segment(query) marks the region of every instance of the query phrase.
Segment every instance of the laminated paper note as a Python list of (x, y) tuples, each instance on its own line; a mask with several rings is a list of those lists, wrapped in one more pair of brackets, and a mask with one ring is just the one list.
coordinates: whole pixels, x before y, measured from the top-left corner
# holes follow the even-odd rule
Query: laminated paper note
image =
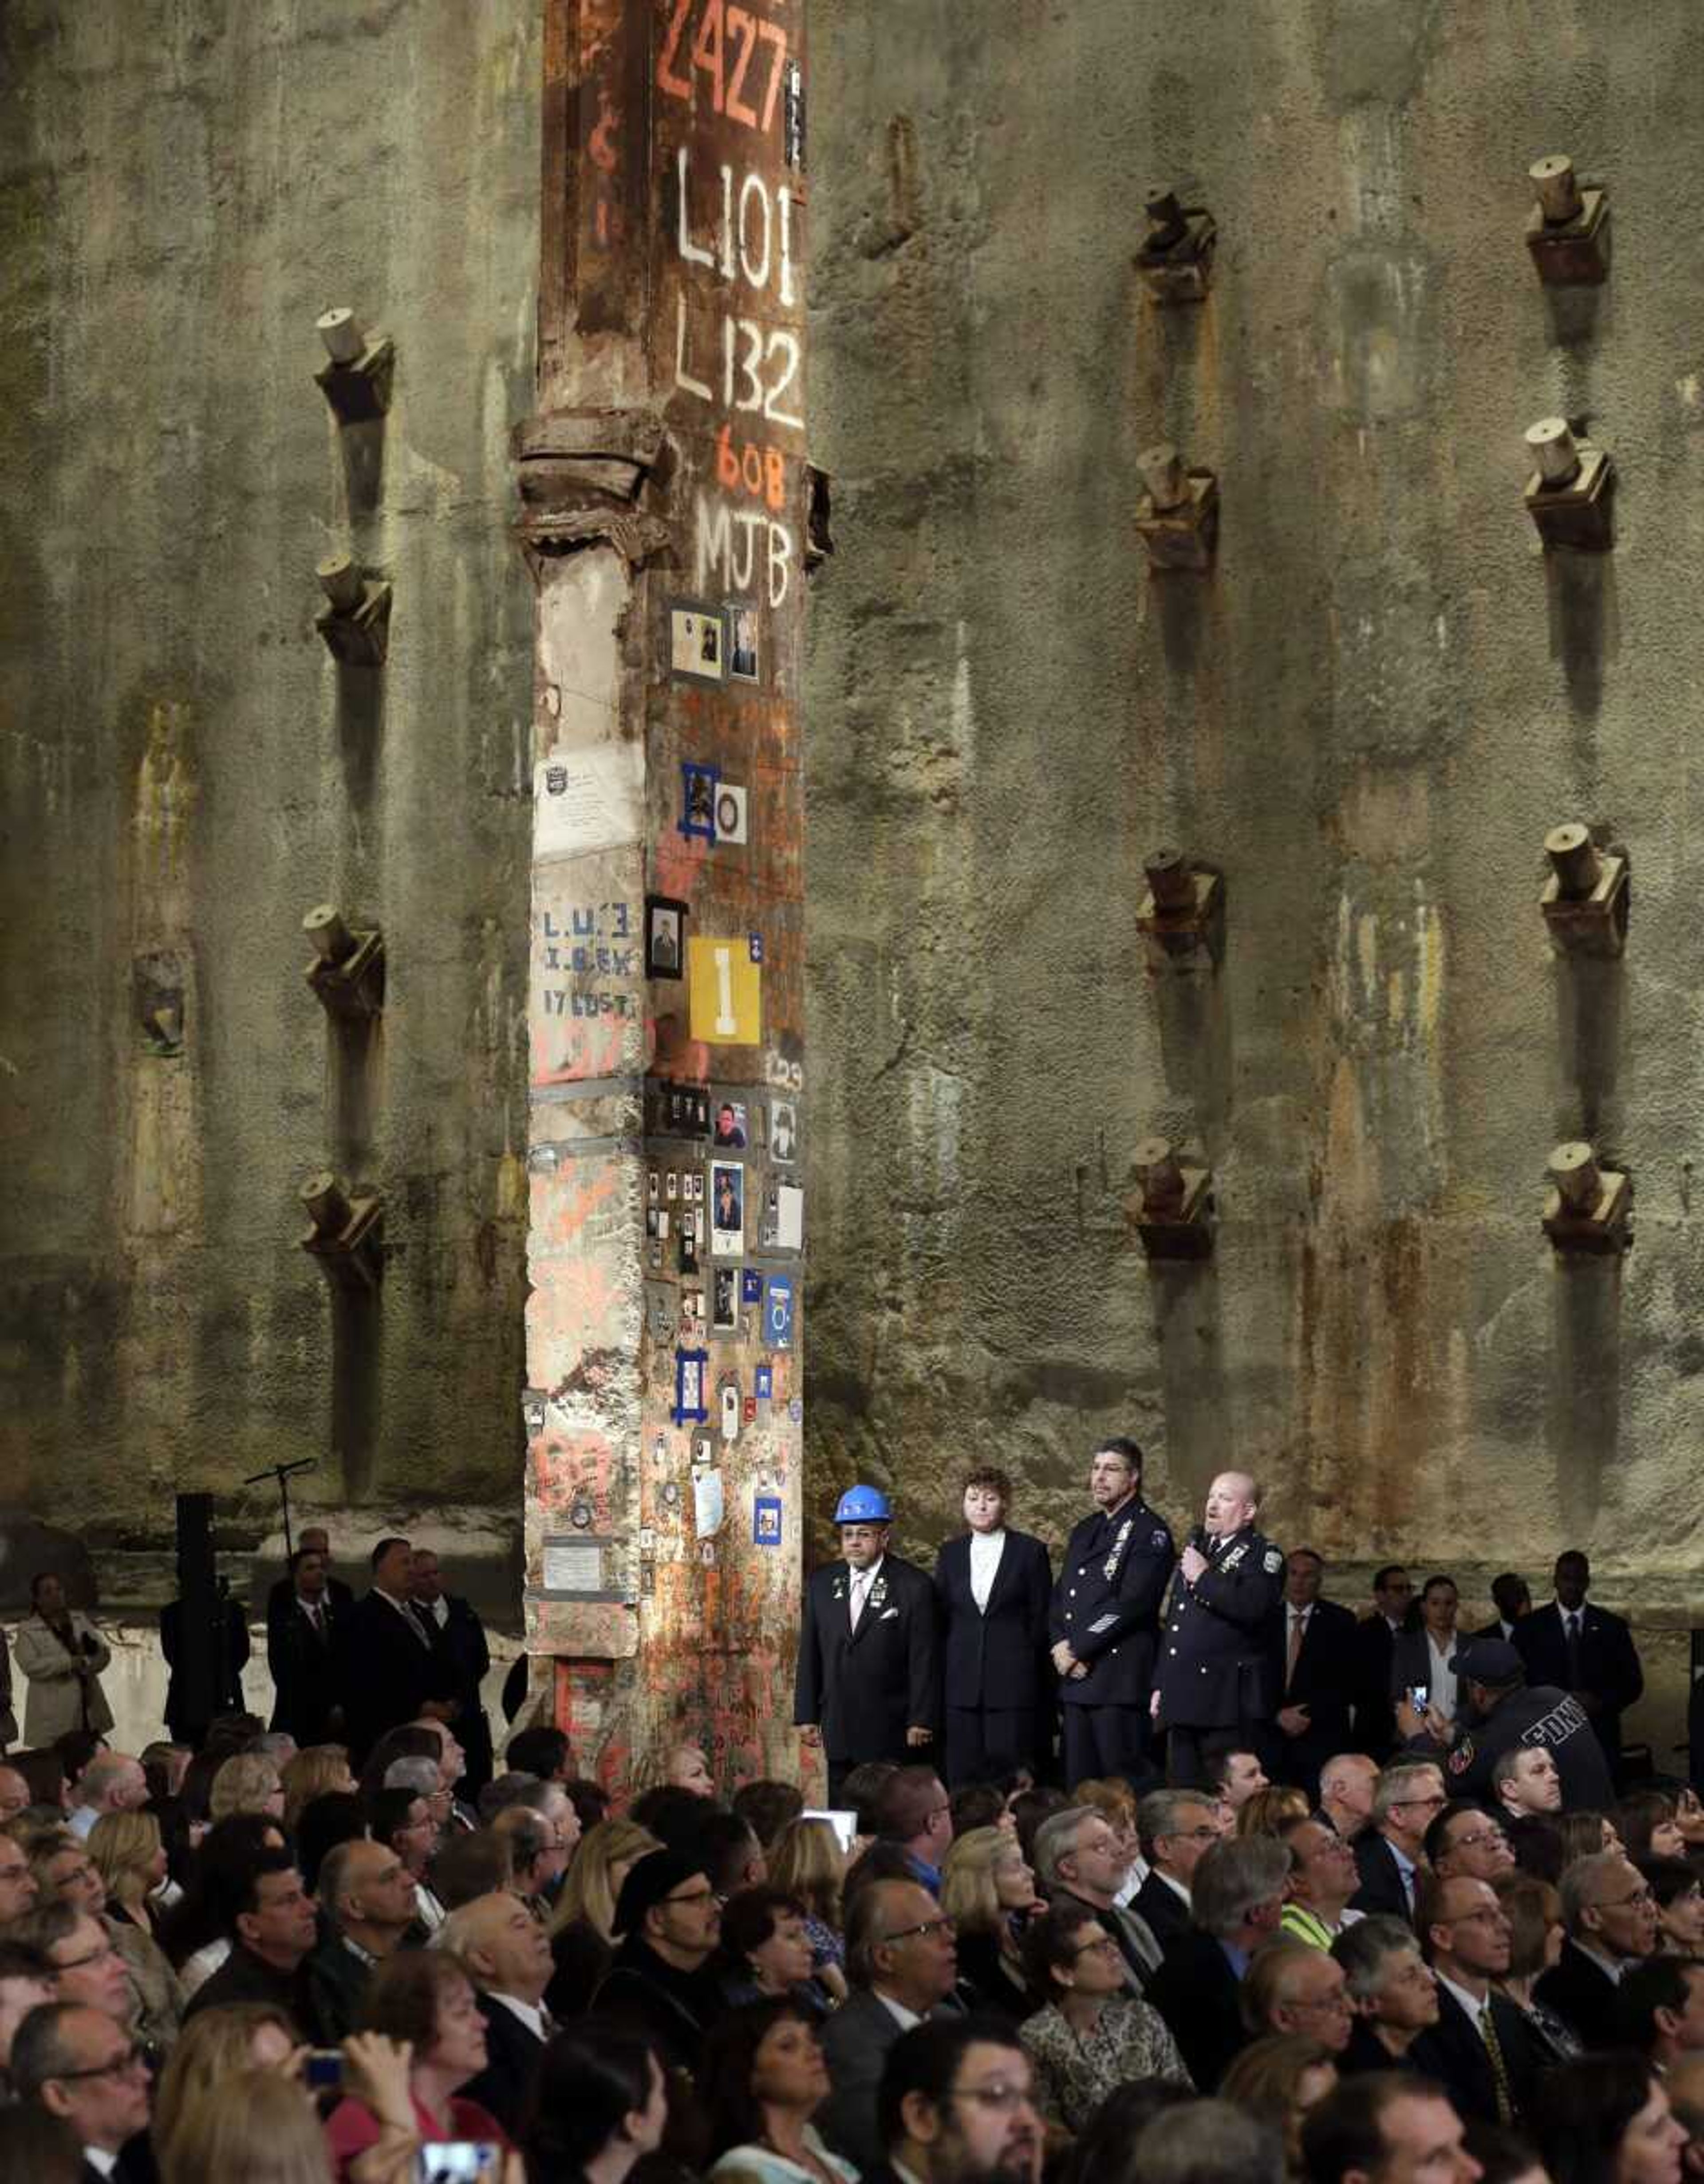
[(582, 854), (637, 842), (643, 835), (643, 746), (637, 743), (606, 743), (573, 752), (555, 752), (535, 766), (535, 855), (540, 857)]

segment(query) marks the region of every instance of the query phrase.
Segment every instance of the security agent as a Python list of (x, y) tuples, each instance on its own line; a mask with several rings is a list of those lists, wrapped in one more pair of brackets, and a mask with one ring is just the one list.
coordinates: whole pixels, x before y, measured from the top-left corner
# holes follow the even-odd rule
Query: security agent
[(1262, 1751), (1274, 1704), (1268, 1641), (1269, 1626), (1283, 1596), (1284, 1557), (1254, 1525), (1260, 1499), (1257, 1485), (1249, 1474), (1233, 1472), (1215, 1478), (1206, 1499), (1203, 1525), (1193, 1534), (1181, 1559), (1160, 1658), (1154, 1706), (1154, 1720), (1168, 1733), (1169, 1779), (1181, 1787), (1203, 1782), (1205, 1762), (1215, 1752), (1229, 1747)]
[(1405, 1702), (1399, 1708), (1399, 1720), (1416, 1757), (1440, 1752), (1451, 1797), (1489, 1802), (1494, 1799), (1493, 1770), (1500, 1756), (1517, 1746), (1548, 1749), (1562, 1780), (1562, 1808), (1566, 1811), (1606, 1809), (1615, 1798), (1609, 1767), (1590, 1720), (1578, 1700), (1553, 1685), (1528, 1685), (1521, 1653), (1501, 1639), (1473, 1638), (1451, 1656), (1450, 1666), (1459, 1680), (1455, 1736), (1433, 1708), (1420, 1715)]
[(1158, 1779), (1143, 1748), (1162, 1600), (1176, 1556), (1170, 1527), (1141, 1498), (1143, 1454), (1135, 1440), (1117, 1436), (1099, 1443), (1092, 1458), (1090, 1490), (1098, 1509), (1075, 1527), (1065, 1550), (1049, 1613), (1053, 1663), (1060, 1680), (1067, 1785), (1098, 1776), (1122, 1776), (1140, 1790)]
[(809, 1744), (821, 1743), (828, 1760), (830, 1801), (838, 1807), (845, 1776), (861, 1763), (885, 1760), (903, 1764), (915, 1751), (933, 1742), (939, 1725), (941, 1684), (935, 1591), (928, 1574), (886, 1551), (893, 1513), (886, 1496), (876, 1489), (859, 1484), (842, 1495), (835, 1513), (844, 1557), (813, 1571), (807, 1589), (796, 1669), (795, 1720)]

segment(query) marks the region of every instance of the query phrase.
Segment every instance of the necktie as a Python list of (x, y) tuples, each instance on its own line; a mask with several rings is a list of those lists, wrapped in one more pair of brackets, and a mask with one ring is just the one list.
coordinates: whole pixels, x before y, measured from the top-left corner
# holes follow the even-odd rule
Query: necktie
[(1580, 1682), (1579, 1667), (1580, 1618), (1577, 1611), (1569, 1613), (1567, 1618), (1567, 1641), (1570, 1689), (1578, 1689)]
[(866, 1573), (858, 1572), (852, 1576), (850, 1606), (850, 1625), (852, 1631), (857, 1630), (865, 1603), (865, 1588), (868, 1581)]
[(1293, 1613), (1288, 1649), (1286, 1674), (1286, 1690), (1293, 1680), (1305, 1637), (1306, 1618), (1305, 1611)]
[(1486, 2048), (1494, 2075), (1499, 2121), (1506, 2126), (1514, 2120), (1515, 2114), (1509, 2077), (1495, 2028), (1491, 2003), (1489, 1997), (1482, 2006), (1479, 2019), (1479, 2029)]

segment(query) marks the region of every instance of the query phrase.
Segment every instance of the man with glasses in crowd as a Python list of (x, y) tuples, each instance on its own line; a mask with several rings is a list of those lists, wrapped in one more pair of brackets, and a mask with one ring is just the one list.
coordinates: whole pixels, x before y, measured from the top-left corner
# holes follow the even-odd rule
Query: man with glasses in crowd
[(1329, 1950), (1337, 1935), (1363, 1915), (1348, 1908), (1360, 1883), (1352, 1849), (1328, 1825), (1310, 1817), (1290, 1822), (1278, 1830), (1279, 1838), (1290, 1852), (1293, 1862), (1281, 1924), (1284, 1933), (1321, 1951)]
[(1036, 1832), (1035, 1860), (1038, 1884), (1053, 1905), (1075, 1905), (1098, 1922), (1118, 1946), (1126, 1965), (1127, 1986), (1137, 1994), (1158, 1970), (1164, 1952), (1145, 1919), (1132, 1908), (1116, 1903), (1125, 1875), (1125, 1860), (1112, 1826), (1098, 1808), (1085, 1805), (1067, 1808), (1049, 1816)]
[(1467, 1877), (1493, 1884), (1516, 1864), (1514, 1853), (1501, 1824), (1476, 1803), (1452, 1802), (1439, 1814), (1427, 1828), (1424, 1847), (1427, 1860), (1439, 1878)]
[(1423, 1860), (1424, 1837), (1430, 1824), (1448, 1802), (1439, 1766), (1424, 1761), (1388, 1766), (1380, 1775), (1375, 1792), (1372, 1827), (1355, 1841), (1354, 1851), (1360, 1883), (1352, 1902), (1355, 1908), (1366, 1914), (1386, 1914), (1413, 1921), (1416, 1875)]
[(1559, 1892), (1567, 1937), (1560, 1960), (1536, 1981), (1535, 1999), (1561, 2015), (1586, 2048), (1607, 2048), (1616, 2045), (1618, 1989), (1627, 1970), (1655, 1953), (1658, 1933), (1657, 1908), (1651, 1888), (1629, 1861), (1619, 1852), (1603, 1852), (1574, 1860), (1562, 1873)]
[[(613, 1919), (618, 1953), (595, 1999), (598, 2014), (622, 2016), (650, 2033), (667, 2064), (696, 2073), (707, 2034), (723, 2005), (718, 1983), (708, 1967), (720, 1938), (722, 1899), (697, 1852), (658, 1850), (637, 1859), (623, 1883)], [(543, 1959), (544, 1981), (547, 1982), (554, 1965), (546, 1942)]]
[(856, 1890), (846, 1909), (846, 1974), (852, 1994), (824, 2026), (821, 2039), (833, 2091), (818, 2120), (824, 2139), (865, 2176), (880, 2167), (886, 2153), (874, 2099), (888, 2055), (903, 2033), (919, 2025), (951, 1996), (956, 1977), (957, 1953), (952, 1923), (920, 1883), (875, 1880)]
[(874, 2136), (885, 2154), (863, 2171), (866, 2184), (907, 2179), (919, 2184), (1031, 2184), (1039, 2172), (1044, 2137), (1028, 2059), (1008, 2029), (996, 2019), (970, 2018), (916, 2025), (896, 2041), (887, 2057), (877, 2096)]
[(1221, 1835), (1212, 1807), (1200, 1793), (1190, 1791), (1160, 1790), (1150, 1792), (1138, 1808), (1137, 1823), (1142, 1853), (1149, 1870), (1128, 1908), (1145, 1922), (1162, 1951), (1190, 1925), (1191, 1880), (1204, 1853)]
[(1408, 2059), (1415, 2041), (1438, 2021), (1439, 2008), (1436, 1979), (1422, 1955), (1417, 1937), (1406, 1922), (1383, 1914), (1359, 1919), (1334, 1940), (1332, 1953), (1344, 1969), (1355, 2022), (1338, 2068), (1344, 2073), (1412, 2068)]
[(75, 2134), (82, 2152), (85, 2176), (92, 2181), (126, 2175), (119, 2158), (126, 2143), (148, 2127), (151, 2084), (141, 2048), (108, 2014), (81, 2004), (60, 2003), (36, 2008), (24, 2020), (13, 2042), (11, 2071), (18, 2097), (64, 2120)]
[(1539, 2066), (1522, 2011), (1493, 1987), (1509, 1972), (1511, 1923), (1487, 1881), (1464, 1875), (1445, 1878), (1428, 1874), (1422, 1881), (1416, 1923), (1439, 1987), (1439, 2021), (1415, 2041), (1409, 2054), (1412, 2065), (1443, 2084), (1464, 2118), (1509, 2127), (1528, 2113)]

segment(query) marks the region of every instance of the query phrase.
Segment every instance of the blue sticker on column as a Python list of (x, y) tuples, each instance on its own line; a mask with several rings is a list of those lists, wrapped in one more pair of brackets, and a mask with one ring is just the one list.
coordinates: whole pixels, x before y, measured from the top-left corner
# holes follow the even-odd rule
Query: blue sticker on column
[(754, 1499), (753, 1540), (757, 1546), (774, 1548), (782, 1544), (783, 1502), (779, 1496), (758, 1496)]
[(676, 1425), (707, 1420), (706, 1392), (707, 1352), (703, 1349), (677, 1350), (675, 1358), (675, 1401), (670, 1416)]
[(758, 1401), (767, 1401), (773, 1399), (773, 1367), (763, 1363), (755, 1368), (754, 1396)]
[(747, 1269), (741, 1272), (741, 1303), (747, 1305), (761, 1305), (763, 1293), (763, 1276), (759, 1271)]
[(794, 1284), (791, 1276), (772, 1275), (768, 1279), (764, 1313), (763, 1338), (770, 1346), (779, 1350), (791, 1349), (794, 1313)]
[(716, 788), (720, 777), (719, 767), (683, 761), (683, 815), (679, 823), (679, 833), (689, 838), (701, 838), (713, 844), (717, 838), (715, 814)]
[(762, 964), (764, 961), (764, 949), (763, 938), (761, 933), (751, 932), (748, 935), (750, 961), (755, 964)]

